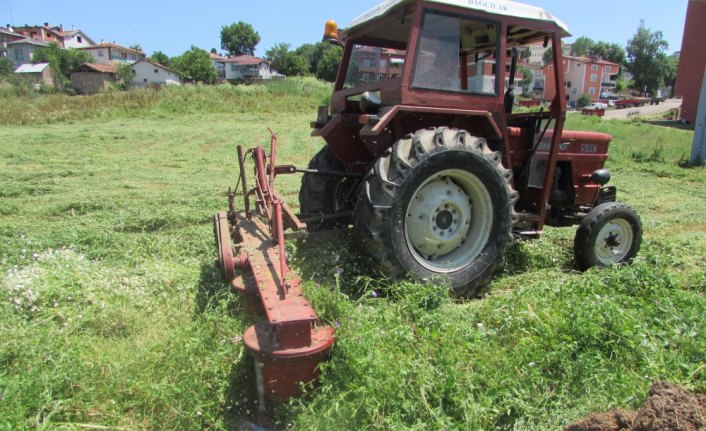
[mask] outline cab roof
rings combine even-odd
[[[571,36],[567,25],[547,11],[538,7],[507,0],[424,0],[428,3],[435,3],[453,6],[466,9],[480,11],[488,13],[549,22],[553,23],[563,30],[562,37]],[[390,11],[402,5],[412,3],[416,0],[387,0],[355,18],[351,23],[348,30],[351,30],[385,15]]]

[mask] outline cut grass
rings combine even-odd
[[[95,426],[134,429],[233,429],[255,407],[252,362],[238,339],[251,322],[213,268],[212,214],[226,206],[225,191],[236,183],[235,145],[268,144],[267,125],[280,133],[279,161],[304,167],[323,142],[308,136],[318,99],[312,96],[300,107],[287,95],[267,101],[253,112],[228,111],[239,103],[231,89],[194,88],[158,95],[149,107],[107,105],[98,119],[73,110],[66,121],[0,127],[0,269],[0,429],[75,429]],[[279,423],[292,429],[470,429],[556,430],[588,412],[638,405],[653,379],[668,379],[697,390],[706,390],[706,299],[706,198],[706,169],[679,167],[679,161],[689,149],[693,133],[636,123],[608,122],[573,116],[566,127],[614,134],[609,167],[619,191],[618,198],[636,208],[643,220],[646,236],[638,259],[629,266],[577,273],[571,252],[574,229],[548,229],[540,241],[521,241],[511,250],[505,270],[494,279],[489,294],[479,301],[453,302],[442,287],[405,283],[389,284],[370,274],[351,251],[349,238],[315,243],[290,243],[293,264],[305,278],[308,295],[324,320],[339,326],[331,361],[323,365],[321,386],[305,398],[276,410]],[[277,183],[286,200],[296,207],[299,177],[282,175]],[[233,102],[203,110],[214,95]],[[659,144],[659,159],[639,161],[632,154],[652,154]]]

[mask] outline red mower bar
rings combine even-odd
[[[238,152],[245,211],[241,213],[235,210],[234,202],[235,192],[229,192],[229,213],[219,212],[214,219],[214,230],[218,251],[218,264],[221,274],[243,298],[247,308],[264,315],[267,320],[250,327],[244,334],[244,343],[255,359],[255,368],[260,405],[263,409],[265,400],[282,401],[301,395],[301,385],[317,381],[318,365],[327,358],[334,339],[333,327],[319,324],[317,315],[301,291],[301,278],[288,268],[284,240],[284,228],[303,229],[307,226],[300,221],[279,197],[272,186],[277,173],[289,173],[290,169],[278,169],[275,165],[276,135],[270,130],[272,135],[270,157],[259,146],[244,153],[239,145]],[[255,163],[255,188],[248,190],[245,169],[245,157],[251,153]],[[255,214],[250,211],[250,197],[254,197]]]

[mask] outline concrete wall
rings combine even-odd
[[[706,37],[706,0],[690,0],[688,6],[683,39],[677,80],[674,95],[683,97],[682,112],[682,118],[694,123],[696,119],[699,102],[699,96],[706,66],[706,50],[703,45]]]
[[[76,89],[79,94],[95,94],[100,92],[108,82],[115,82],[117,79],[115,75],[107,73],[89,72],[75,72],[71,74],[71,84]]]
[[[134,63],[132,67],[134,75],[131,85],[138,86],[146,86],[155,84],[168,85],[180,85],[181,81],[178,75],[175,73],[154,65],[145,61],[145,62]]]

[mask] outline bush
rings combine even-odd
[[[578,108],[582,108],[591,104],[592,103],[592,99],[589,95],[585,94],[582,94],[577,101],[577,106]]]

